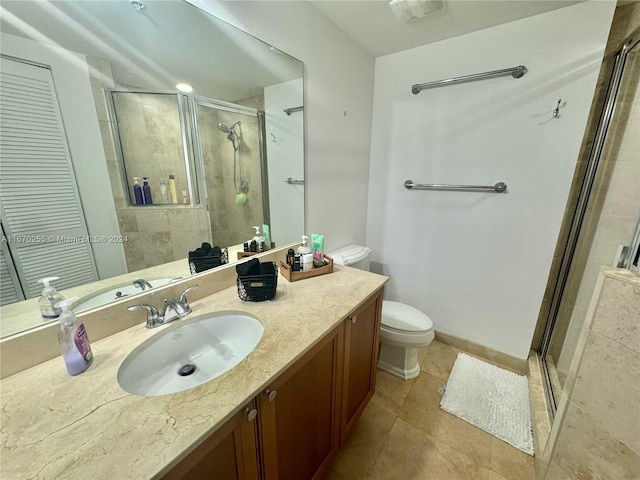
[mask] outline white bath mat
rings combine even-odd
[[[487,363],[463,353],[459,353],[448,379],[440,405],[442,409],[478,427],[528,454],[534,455],[528,385],[528,378]]]

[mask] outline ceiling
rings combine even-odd
[[[476,31],[575,4],[580,1],[563,0],[444,0],[445,8],[411,22],[405,22],[396,17],[389,6],[389,0],[311,0],[311,4],[341,29],[363,49],[371,55],[377,57]]]
[[[147,7],[143,12],[137,12],[128,0],[27,1],[23,0],[1,0],[0,31],[59,45],[66,49],[109,60],[117,84],[131,87],[173,89],[177,82],[189,82],[202,95],[223,100],[232,101],[258,94],[266,86],[302,76],[300,63],[239,30],[180,0],[167,1],[145,0]],[[394,15],[386,0],[309,0],[318,12],[334,23],[374,58],[578,3],[573,0],[444,0],[445,8],[413,22],[404,22]]]
[[[196,93],[207,97],[231,102],[262,93],[264,87],[303,76],[303,67],[300,62],[248,34],[185,2],[177,0],[167,1],[145,0],[146,7],[138,12],[128,0],[86,0],[64,1],[1,0],[0,31],[53,45],[94,57],[105,59],[109,62],[115,82],[121,86],[150,89],[175,90],[176,83],[186,82],[193,86]]]

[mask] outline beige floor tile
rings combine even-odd
[[[363,479],[368,477],[387,438],[397,417],[379,405],[371,402],[363,412],[350,436],[338,452],[331,466],[331,470],[340,477],[347,479]]]
[[[368,477],[344,477],[337,473],[331,468],[330,468],[323,477],[323,479],[321,480],[368,480]]]
[[[491,449],[491,461],[490,465],[491,469],[503,476],[507,480],[534,480],[535,476],[534,457],[523,452],[507,443],[500,440],[492,436]]]
[[[446,381],[457,357],[461,350],[441,343],[434,340],[428,347],[426,354],[423,361],[420,365],[422,371],[442,379]]]
[[[408,380],[404,380],[381,370],[377,370],[376,391],[371,401],[380,406],[397,415],[399,409],[404,402],[411,388],[415,382],[415,379]]]
[[[414,480],[422,479],[443,480],[489,480],[489,469],[444,443],[437,440],[420,429],[398,418],[395,423],[370,476],[370,480],[387,480],[391,479]]]
[[[507,479],[498,473],[493,470],[490,470],[489,476],[489,480],[507,480]]]
[[[422,372],[416,380],[400,410],[398,416],[405,421],[425,432],[437,440],[445,443],[472,458],[481,465],[489,467],[491,452],[491,441],[493,437],[486,432],[461,419],[442,410],[439,405],[441,397],[437,390],[444,385],[445,381],[432,375]]]

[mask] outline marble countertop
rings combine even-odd
[[[77,297],[77,302],[113,288],[131,285],[134,280],[141,278],[149,281],[162,278],[187,278],[191,275],[187,257],[179,260],[101,280],[87,284],[60,290],[61,294],[67,299]],[[50,322],[42,319],[38,303],[39,297],[33,298],[0,307],[0,317],[2,321],[0,325],[0,338],[2,338],[34,328],[38,327]],[[237,253],[243,250],[241,245],[228,246],[229,263],[235,263],[237,259]],[[56,286],[56,282],[52,282],[52,286]]]
[[[237,297],[236,287],[231,287],[192,304],[193,316],[224,310],[245,311],[258,317],[264,325],[264,335],[255,350],[236,367],[219,377],[199,386],[179,393],[154,397],[146,397],[129,394],[118,385],[116,375],[122,360],[140,343],[167,327],[148,329],[138,325],[93,343],[94,362],[87,371],[74,378],[67,374],[62,358],[58,357],[0,381],[1,422],[0,479],[139,479],[158,478],[227,420],[371,295],[386,283],[387,277],[346,267],[334,265],[334,273],[291,283],[279,275],[276,299],[265,302],[243,302]]]

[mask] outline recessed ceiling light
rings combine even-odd
[[[191,85],[184,83],[178,83],[177,85],[176,83],[176,88],[181,91],[187,93],[189,93],[193,91],[193,87]]]

